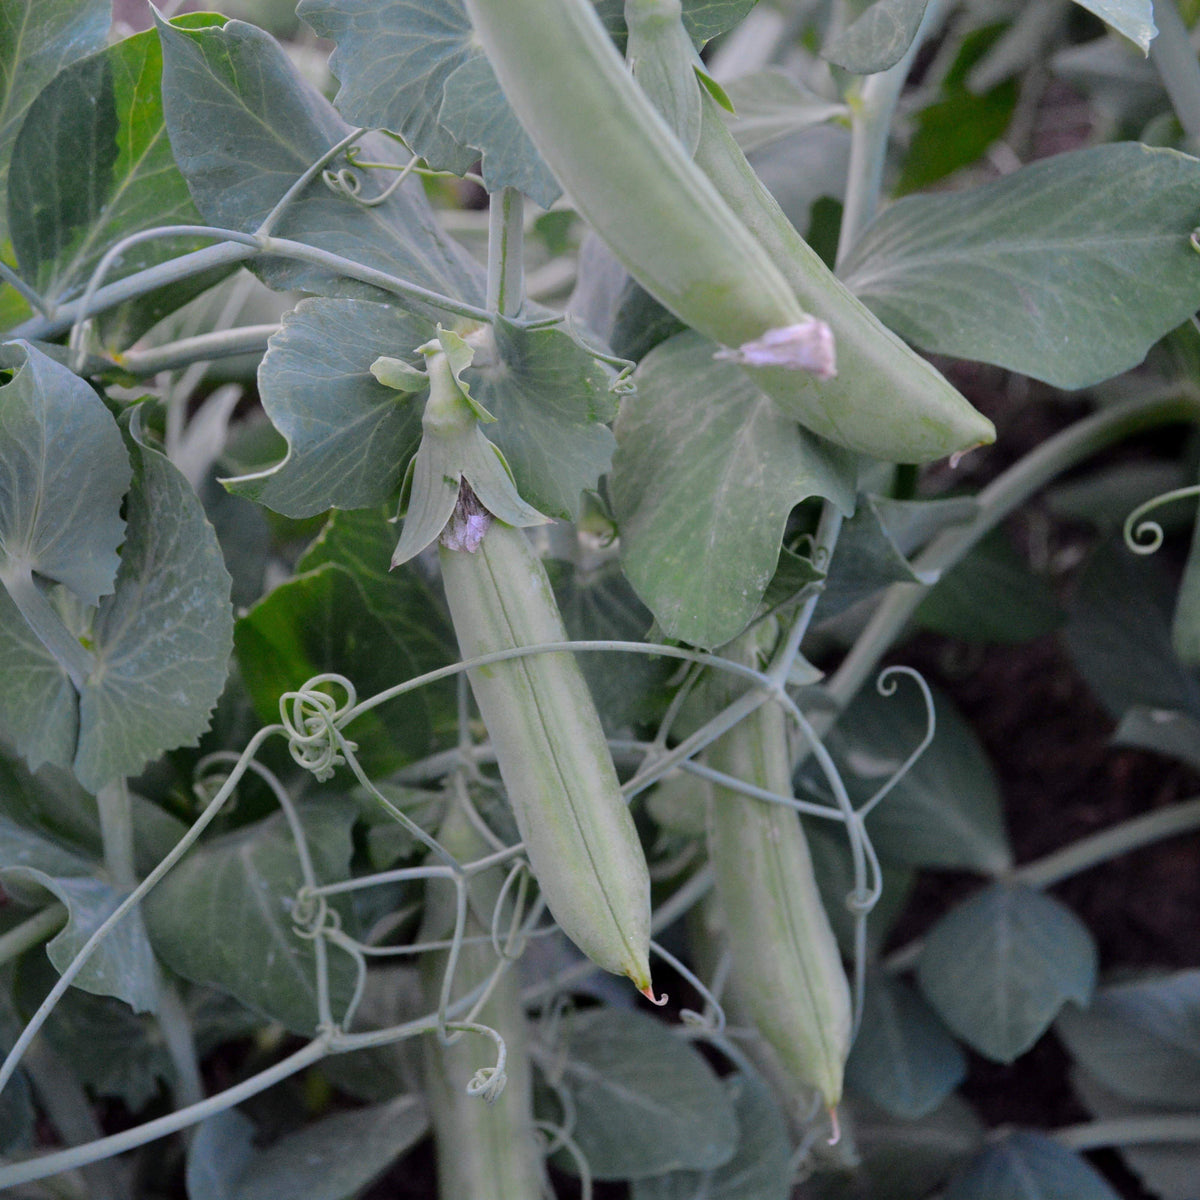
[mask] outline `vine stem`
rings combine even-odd
[[[1064,1128],[1053,1132],[1052,1137],[1062,1145],[1077,1151],[1151,1143],[1192,1143],[1200,1141],[1200,1115],[1188,1114],[1163,1114],[1098,1120]]]
[[[13,960],[29,949],[43,942],[59,930],[67,921],[68,911],[62,903],[55,900],[0,936],[0,965]]]
[[[245,354],[265,352],[269,338],[282,327],[276,323],[225,329],[181,339],[144,350],[135,350],[113,356],[113,361],[126,373],[140,377],[146,377],[193,364]]]
[[[126,781],[122,778],[100,788],[96,795],[100,824],[105,866],[111,882],[122,889],[135,887],[137,882],[134,860],[134,845],[131,801]]]
[[[490,197],[487,275],[487,309],[506,317],[516,317],[524,303],[524,197],[517,189],[505,187]]]
[[[1200,143],[1200,66],[1187,29],[1173,0],[1153,0],[1153,15],[1158,32],[1150,46],[1150,56],[1167,92],[1176,115],[1193,147]]]

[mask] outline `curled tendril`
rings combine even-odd
[[[1125,544],[1131,552],[1142,555],[1154,554],[1164,541],[1164,532],[1161,525],[1156,521],[1142,520],[1148,513],[1173,501],[1200,496],[1200,485],[1192,485],[1163,493],[1140,505],[1129,514],[1124,523],[1123,534]]]
[[[906,776],[931,743],[936,731],[936,716],[932,694],[927,683],[918,671],[908,666],[897,665],[886,668],[879,676],[876,683],[876,689],[881,696],[890,697],[897,691],[900,675],[912,680],[920,689],[926,710],[926,730],[920,742],[891,776],[858,810],[859,817],[864,819]]]
[[[294,932],[298,936],[307,940],[313,940],[341,930],[341,916],[336,910],[330,907],[325,896],[313,889],[306,886],[299,889],[296,895],[291,914]]]
[[[651,950],[666,962],[698,991],[706,1006],[703,1013],[688,1009],[680,1010],[680,1020],[689,1027],[704,1035],[719,1036],[724,1033],[726,1026],[726,1014],[718,998],[700,978],[658,942],[653,940],[649,943]]]
[[[322,171],[321,176],[324,183],[334,193],[345,197],[364,207],[375,207],[386,202],[416,169],[421,160],[419,156],[414,156],[404,165],[361,161],[359,146],[350,146],[346,151],[346,157],[351,166],[335,169],[327,168]],[[398,176],[379,195],[367,198],[361,195],[362,182],[355,169],[372,169],[399,171]]]
[[[507,1082],[507,1073],[498,1066],[483,1066],[476,1071],[466,1086],[466,1091],[468,1095],[481,1097],[488,1104],[494,1103],[501,1095]]]
[[[351,682],[342,675],[327,674],[311,678],[297,691],[284,693],[280,699],[280,716],[287,735],[289,751],[294,761],[323,782],[332,777],[335,767],[346,762],[344,751],[355,752],[358,744],[341,737],[340,725],[356,704],[356,692]],[[344,689],[346,700],[339,706],[334,697],[318,688],[323,684],[332,684]]]

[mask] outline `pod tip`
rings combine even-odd
[[[644,996],[653,1004],[659,1007],[663,1006],[667,1003],[669,998],[666,992],[656,998],[653,989],[653,984],[649,982],[644,986],[639,988],[640,993]]]
[[[828,1110],[831,1124],[831,1132],[827,1142],[828,1145],[833,1146],[837,1145],[841,1139],[841,1132],[839,1119],[836,1105],[831,1105]]]

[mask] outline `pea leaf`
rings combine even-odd
[[[1011,1062],[1040,1037],[1067,1000],[1087,1004],[1095,984],[1096,948],[1088,931],[1068,909],[1049,897],[1025,887],[993,884],[951,910],[930,931],[918,964],[918,979],[923,993],[949,1027],[982,1054],[998,1062]]]
[[[201,223],[186,184],[174,162],[164,122],[160,89],[162,57],[158,36],[146,30],[68,66],[35,98],[15,143],[9,185],[8,214],[14,248],[23,276],[54,305],[81,292],[108,247],[125,236],[154,226]],[[127,309],[118,330],[112,316],[104,318],[108,337],[133,338],[233,269],[232,265],[173,285]],[[211,239],[177,239],[146,242],[128,249],[104,277],[107,283],[209,243]]]
[[[186,1184],[188,1200],[233,1200],[237,1180],[254,1156],[253,1144],[255,1129],[253,1122],[236,1108],[230,1108],[207,1119],[195,1127],[194,1135],[187,1149]]]
[[[1137,746],[1178,759],[1200,769],[1200,721],[1196,716],[1168,709],[1134,706],[1125,711],[1113,736],[1113,742],[1119,745]]]
[[[1143,54],[1148,54],[1151,42],[1158,32],[1154,23],[1152,0],[1075,0],[1080,6],[1093,13],[1115,30],[1131,40],[1142,50]]]
[[[96,665],[81,689],[79,743],[73,767],[78,780],[93,792],[115,779],[139,772],[149,760],[169,749],[196,744],[225,685],[232,642],[231,582],[215,535],[191,486],[166,457],[136,441],[131,448],[135,475],[126,503],[128,531],[113,595],[103,598],[91,626]]]
[[[865,994],[862,1022],[846,1066],[847,1085],[895,1116],[910,1119],[922,1118],[936,1109],[966,1076],[966,1058],[921,997],[902,981],[876,971],[869,978]]]
[[[732,1101],[707,1063],[689,1044],[673,1035],[663,1023],[635,1011],[600,1008],[578,1013],[565,1026],[566,1052],[562,1081],[573,1097],[577,1120],[572,1134],[597,1179],[639,1179],[678,1169],[710,1170],[728,1163],[736,1151],[737,1121]],[[561,1163],[570,1170],[570,1158]]]
[[[1118,1200],[1118,1195],[1101,1176],[1079,1155],[1040,1133],[1018,1130],[985,1148],[970,1164],[951,1181],[944,1194],[945,1200],[973,1200],[984,1195],[990,1200]]]
[[[220,226],[253,231],[298,177],[351,131],[319,93],[300,76],[276,41],[253,26],[232,20],[222,28],[186,30],[159,22],[163,51],[163,97],[165,117],[175,158],[205,219]],[[277,236],[305,242],[419,285],[472,303],[483,303],[483,271],[438,227],[418,180],[410,180],[379,205],[367,207],[351,196],[337,193],[317,177],[289,207],[273,231]],[[254,262],[254,268],[271,287],[380,299],[379,289],[344,279],[331,268],[272,259]],[[394,155],[394,144],[378,135],[360,141],[366,161],[383,161]],[[362,185],[363,195],[379,195],[393,179],[392,172],[379,172]],[[418,302],[405,302],[429,314],[435,311]]]
[[[299,1034],[312,1034],[317,1022],[314,944],[294,933],[292,912],[297,892],[304,880],[292,832],[280,813],[193,849],[163,880],[142,905],[147,929],[156,952],[171,969],[195,982],[210,984]],[[348,877],[355,806],[342,797],[324,797],[318,802],[300,806],[299,812],[318,884],[339,881]],[[335,1017],[346,1006],[354,987],[355,969],[348,955],[332,950],[327,959]]]
[[[845,265],[846,283],[890,326],[925,350],[998,364],[1065,388],[1087,387],[1138,365],[1151,346],[1200,306],[1200,259],[1187,240],[1195,223],[1195,194],[1200,182],[1200,162],[1177,152],[1130,144],[1111,144],[1063,154],[1028,165],[999,181],[956,193],[907,197],[890,206],[865,232]]]
[[[899,62],[913,41],[929,0],[875,0],[866,11],[832,39],[822,51],[822,57],[854,74],[866,75],[884,71]]]
[[[621,532],[622,563],[631,582],[666,634],[708,648],[729,642],[751,619],[773,575],[787,518],[793,506],[812,495],[828,497],[848,514],[853,508],[853,464],[849,457],[802,431],[796,422],[787,419],[734,365],[712,360],[713,345],[688,332],[662,344],[643,360],[636,375],[638,393],[623,402],[616,428],[618,446],[610,479],[612,500]]]
[[[70,63],[101,48],[109,32],[112,9],[111,0],[10,0],[0,11],[0,192],[5,191],[14,146],[21,123],[30,105],[41,90],[61,70]],[[0,209],[0,244],[8,237],[5,213]]]
[[[264,471],[225,482],[230,489],[291,517],[311,516],[333,507],[353,509],[377,506],[397,492],[407,464],[420,439],[424,395],[406,395],[382,384],[371,372],[371,364],[383,354],[412,356],[417,346],[433,337],[434,325],[394,307],[366,300],[309,298],[284,316],[282,328],[270,340],[258,374],[264,409],[290,445],[286,459]]]
[[[610,390],[611,372],[562,329],[526,330],[500,317],[492,328],[497,357],[488,364],[480,354],[464,374],[474,398],[498,419],[486,432],[506,457],[521,497],[543,513],[575,520],[579,515],[581,491],[594,489],[611,462],[615,439],[605,424],[616,415],[616,398]]]
[[[1099,990],[1086,1010],[1067,1005],[1059,1016],[1055,1029],[1074,1058],[1108,1090],[1131,1102],[1162,1107],[1195,1108],[1200,1102],[1200,971],[1192,970],[1107,986]]]
[[[726,84],[726,90],[736,112],[724,117],[740,147],[747,154],[787,136],[846,114],[846,105],[831,102],[806,87],[781,68],[768,68],[733,80]]]
[[[789,1176],[790,1144],[784,1119],[766,1083],[757,1074],[741,1071],[724,1079],[722,1083],[732,1101],[739,1131],[737,1150],[727,1164],[705,1172],[675,1172],[632,1182],[631,1200],[693,1200],[701,1195],[707,1200],[786,1200],[790,1194]]]

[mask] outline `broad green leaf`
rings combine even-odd
[[[558,329],[524,330],[501,317],[492,328],[496,355],[490,362],[482,352],[462,375],[475,399],[498,420],[486,430],[489,438],[502,450],[522,498],[545,514],[573,519],[579,516],[581,491],[595,489],[601,476],[610,467],[615,441],[605,424],[616,415],[616,398],[610,390],[611,372],[564,331]]]
[[[1200,161],[1173,151],[1115,143],[1068,153],[1033,163],[996,182],[957,193],[909,197],[889,207],[865,232],[845,265],[845,281],[884,321],[925,350],[1002,365],[1064,388],[1083,388],[1137,366],[1152,345],[1200,306],[1200,258],[1188,241],[1196,219],[1194,199],[1200,183]]]
[[[96,665],[81,691],[79,745],[74,765],[77,778],[92,791],[120,777],[136,773],[165,750],[196,744],[225,685],[232,645],[233,617],[230,601],[231,582],[214,533],[192,488],[166,457],[137,442],[132,448],[136,476],[125,505],[128,528],[114,594],[102,600],[92,627]]]
[[[396,573],[392,581],[398,595],[393,619],[386,623],[372,611],[352,572],[335,563],[327,563],[293,578],[259,602],[238,623],[235,634],[238,659],[246,686],[263,721],[278,720],[280,697],[317,675],[332,671],[349,677],[362,699],[453,660],[437,630],[428,628],[429,593],[409,567]],[[345,732],[359,746],[359,759],[369,774],[386,773],[433,750],[435,729],[453,722],[453,686],[445,683],[412,692],[358,718]],[[407,630],[402,640],[393,635],[398,628]]]
[[[845,105],[829,101],[806,87],[787,72],[778,68],[769,68],[732,80],[726,86],[726,91],[735,108],[735,113],[724,117],[741,149],[748,154],[781,138],[844,115],[847,111]]]
[[[784,528],[792,507],[812,495],[830,498],[844,513],[852,512],[854,465],[846,455],[811,437],[785,416],[734,365],[714,360],[712,344],[691,333],[672,338],[647,356],[636,373],[638,392],[623,402],[616,428],[618,445],[609,487],[621,534],[622,563],[636,591],[667,634],[706,648],[721,645],[735,637],[753,616],[776,568]]]
[[[1099,1173],[1080,1156],[1045,1135],[1031,1131],[1017,1130],[988,1146],[961,1172],[951,1181],[944,1194],[944,1200],[979,1200],[982,1196],[992,1200],[1118,1200],[1118,1195]]]
[[[1096,948],[1089,932],[1069,910],[1049,897],[1025,887],[993,884],[951,910],[929,932],[918,965],[918,978],[922,991],[949,1027],[982,1054],[996,1061],[1010,1062],[1035,1043],[1068,1000],[1087,1005],[1095,983]]]
[[[1089,562],[1077,587],[1065,634],[1074,663],[1096,697],[1116,719],[1133,706],[1180,712],[1200,720],[1200,680],[1180,663],[1171,644],[1170,625],[1173,601],[1172,586],[1156,560],[1131,553],[1118,538],[1100,545]]]
[[[303,80],[276,42],[255,27],[233,20],[220,29],[184,30],[162,23],[164,112],[175,158],[204,217],[217,225],[254,231],[297,178],[351,131],[319,93]],[[288,208],[273,231],[277,236],[304,242],[435,291],[477,304],[483,301],[483,272],[438,226],[418,180],[410,180],[378,206],[366,207],[353,197],[333,191],[320,174]],[[381,299],[377,288],[345,279],[329,268],[271,259],[255,261],[255,269],[270,287]],[[375,134],[360,141],[365,161],[395,160],[397,149],[392,141]],[[378,196],[394,179],[394,172],[371,172],[361,187],[363,197]],[[434,311],[422,304],[408,302],[427,314]],[[330,164],[335,171],[346,164],[344,160]]]
[[[1194,715],[1166,709],[1132,706],[1125,711],[1113,736],[1113,742],[1119,745],[1136,746],[1178,759],[1200,770],[1200,720]]]
[[[682,0],[683,22],[696,43],[703,43],[733,28],[754,6],[757,0]]]
[[[198,224],[201,220],[173,158],[164,123],[160,93],[161,51],[157,34],[146,30],[66,68],[45,88],[30,107],[15,145],[9,182],[8,215],[12,241],[22,276],[54,305],[82,292],[103,254],[120,239],[145,229],[170,224]],[[106,317],[106,336],[124,340],[135,336],[234,268],[230,267],[176,284],[141,301],[126,316],[120,330]],[[107,283],[211,243],[211,239],[173,239],[144,242],[127,250],[105,276]]]
[[[925,12],[929,0],[875,0],[866,11],[830,41],[822,51],[822,57],[854,74],[867,75],[886,70],[899,62],[912,43]]]
[[[67,586],[86,604],[96,604],[101,596],[112,592],[119,560],[117,550],[126,533],[120,513],[121,502],[130,480],[129,459],[117,425],[98,395],[83,380],[24,341],[5,346],[6,364],[15,370],[11,380],[0,388],[0,578],[23,569]]]
[[[936,1111],[916,1121],[893,1117],[863,1101],[848,1097],[840,1109],[845,1130],[844,1141],[853,1158],[841,1168],[819,1172],[805,1183],[805,1196],[817,1200],[912,1200],[930,1195],[983,1141],[984,1129],[967,1104],[952,1094]]]
[[[722,1082],[732,1101],[739,1131],[737,1150],[729,1162],[708,1172],[675,1172],[633,1182],[631,1187],[632,1200],[727,1200],[787,1200],[791,1192],[789,1163],[791,1150],[786,1124],[768,1086],[759,1076],[742,1071],[726,1077]]]
[[[1152,0],[1075,0],[1080,6],[1093,13],[1115,30],[1131,40],[1142,50],[1143,54],[1148,54],[1151,42],[1158,32],[1154,22]]]
[[[266,471],[227,482],[232,489],[290,517],[310,516],[332,508],[357,509],[380,505],[398,490],[408,461],[419,442],[424,395],[406,395],[380,383],[371,372],[371,364],[383,354],[413,356],[416,348],[435,334],[432,324],[392,306],[364,300],[309,298],[285,315],[281,330],[272,336],[259,370],[259,388],[268,416],[290,444],[286,459]]]
[[[184,978],[214,986],[298,1034],[312,1034],[317,1024],[315,957],[312,942],[296,934],[292,920],[297,894],[304,881],[293,836],[282,814],[277,814],[194,848],[149,895],[142,908],[152,944],[163,961]],[[326,797],[298,808],[318,884],[340,881],[348,877],[355,806],[342,797]],[[327,960],[335,1019],[345,1007],[354,985],[355,969],[348,955],[332,947]]]
[[[91,874],[95,865],[89,856],[25,826],[5,816],[0,816],[0,872],[12,868],[32,868],[42,875],[59,876],[81,876]],[[29,906],[45,904],[44,885],[37,879],[30,879],[28,891],[19,885],[24,876],[19,876],[8,885],[7,892],[18,902]]]
[[[1109,1090],[1123,1098],[1140,1104],[1193,1109],[1200,1105],[1200,971],[1192,970],[1104,987],[1097,992],[1087,1010],[1068,1005],[1059,1015],[1055,1028],[1074,1058]]]
[[[197,1125],[187,1150],[186,1183],[188,1200],[234,1200],[237,1180],[254,1156],[253,1142],[255,1131],[254,1123],[235,1107],[216,1114]]]
[[[1180,661],[1192,667],[1200,666],[1200,523],[1194,525],[1190,547],[1176,599],[1171,631],[1173,648]],[[1193,499],[1190,507],[1196,507]]]
[[[698,1052],[660,1021],[635,1011],[600,1008],[577,1013],[565,1026],[562,1083],[571,1093],[576,1111],[574,1138],[597,1179],[639,1179],[678,1169],[708,1170],[727,1164],[736,1151],[737,1122],[733,1104],[718,1078]]]
[[[846,1066],[846,1085],[893,1115],[909,1119],[923,1117],[935,1110],[966,1076],[966,1058],[921,997],[905,983],[876,970],[868,978],[861,1024]]]
[[[267,1148],[252,1155],[239,1176],[229,1200],[275,1200],[283,1196],[302,1196],[307,1200],[339,1200],[355,1194],[426,1135],[429,1123],[425,1107],[418,1096],[404,1095],[380,1105],[335,1114],[278,1139]]]
[[[991,764],[972,730],[946,695],[934,690],[935,734],[932,742],[900,782],[874,807],[865,824],[880,857],[886,862],[917,867],[963,869],[999,874],[1012,866],[1012,857],[1004,827],[999,789]],[[923,698],[912,680],[897,678],[895,694],[884,696],[874,687],[863,688],[825,740],[855,806],[865,803],[895,775],[926,734],[927,714]],[[803,781],[808,789],[830,802],[824,778],[809,764]]]
[[[112,12],[111,0],[6,0],[0,7],[0,196],[5,192],[15,139],[27,109],[44,86],[68,64],[101,48],[109,32]],[[7,238],[3,209],[0,209],[0,244]]]
[[[999,529],[981,541],[969,554],[941,577],[918,607],[914,619],[923,627],[946,636],[968,641],[995,644],[1027,641],[1053,631],[1066,619],[1045,576],[1035,574],[1017,553],[1003,531]]]

